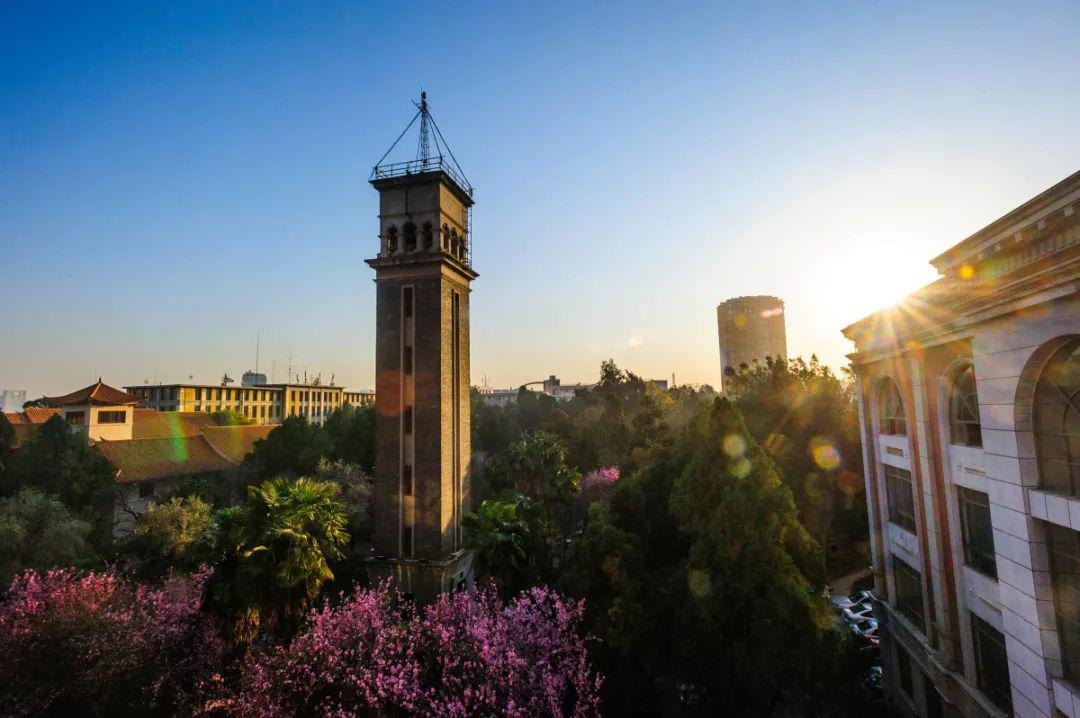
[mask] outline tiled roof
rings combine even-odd
[[[134,408],[132,439],[187,437],[197,436],[203,428],[212,424],[211,416],[204,412],[162,412],[152,409]]]
[[[58,408],[38,408],[30,407],[18,412],[5,412],[4,416],[12,425],[25,425],[44,424],[51,416],[59,415],[61,410]]]
[[[235,466],[213,449],[202,435],[192,437],[154,438],[96,442],[96,447],[117,471],[117,481],[125,483],[228,470]]]
[[[104,384],[100,378],[97,383],[66,395],[55,397],[46,397],[45,400],[52,404],[60,406],[71,405],[132,405],[140,403],[141,399],[132,395]]]
[[[238,464],[251,452],[256,441],[263,439],[276,427],[268,425],[238,425],[236,426],[207,426],[202,429],[202,435],[219,454]]]
[[[60,415],[61,411],[59,408],[42,408],[30,407],[18,412],[5,412],[1,415],[12,427],[14,434],[14,447],[18,448],[24,445],[31,437],[38,427],[54,416]]]

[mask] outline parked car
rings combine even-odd
[[[865,683],[870,689],[880,690],[883,676],[882,666],[878,665],[870,667],[865,676]]]
[[[831,599],[832,604],[837,612],[841,612],[852,607],[870,601],[871,592],[867,590],[855,592],[848,596],[838,596]]]
[[[851,631],[857,636],[871,640],[872,642],[879,640],[877,634],[878,628],[878,624],[876,620],[872,618],[862,618],[851,623],[850,626]]]
[[[845,620],[850,623],[859,620],[867,618],[873,618],[873,609],[871,603],[861,603],[842,611],[842,615]]]

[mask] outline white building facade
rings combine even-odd
[[[928,716],[1031,716],[1080,718],[1080,176],[1077,172],[932,260],[942,277],[896,306],[865,318],[844,330],[857,346],[851,357],[857,376],[875,581],[875,608],[882,626],[882,653],[888,696],[901,714]]]

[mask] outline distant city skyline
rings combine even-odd
[[[256,334],[261,334],[259,370],[283,382],[286,364],[358,389],[374,387],[374,273],[362,262],[377,252],[376,194],[366,182],[372,166],[410,117],[421,87],[477,194],[474,265],[480,276],[472,296],[472,383],[504,387],[557,374],[568,382],[594,381],[605,358],[642,376],[721,386],[714,307],[729,296],[768,294],[785,299],[789,356],[816,354],[836,368],[853,348],[840,329],[936,278],[926,261],[1080,167],[1076,137],[1079,6],[1060,2],[1035,15],[1019,2],[918,6],[858,3],[701,5],[679,11],[629,3],[611,8],[556,2],[543,8],[463,5],[449,16],[426,4],[380,7],[341,2],[260,7],[197,2],[155,7],[132,3],[56,6],[5,2],[0,21],[0,201],[2,385],[37,397],[92,383],[201,382],[254,369]],[[435,41],[415,41],[439,17]]]

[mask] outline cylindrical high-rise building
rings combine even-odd
[[[737,372],[743,365],[750,366],[755,362],[764,363],[767,357],[787,359],[786,336],[783,300],[772,296],[747,296],[730,299],[717,306],[717,317],[720,355],[722,369],[726,377],[729,368]]]

